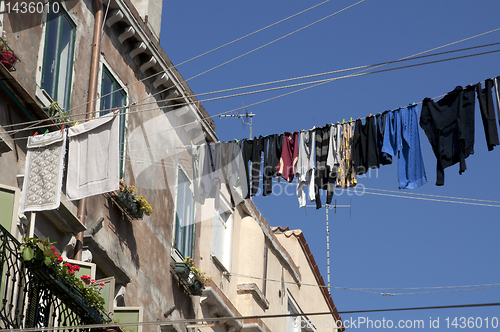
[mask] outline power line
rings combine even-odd
[[[147,322],[100,324],[79,325],[71,326],[72,329],[121,327],[134,326],[170,326],[174,324],[199,323],[214,322],[241,321],[255,319],[270,319],[275,318],[298,317],[341,315],[347,315],[365,313],[399,312],[408,311],[434,310],[447,309],[474,308],[482,308],[500,306],[500,303],[481,303],[477,304],[446,305],[438,306],[408,307],[399,308],[379,309],[340,311],[313,312],[305,313],[276,314],[260,315],[237,316],[229,317],[215,317],[195,318],[164,321],[153,321]],[[68,329],[68,326],[62,326],[58,327],[42,327],[18,329],[11,329],[12,332],[26,332],[49,331],[55,331]]]
[[[449,46],[462,42],[483,36],[500,30],[500,27],[480,34],[469,37],[450,43],[437,47],[431,49],[426,51],[420,52],[416,54],[402,58],[399,60],[407,59],[419,56],[422,54],[426,53]],[[30,123],[34,122],[39,123],[52,119],[57,119],[57,117],[50,117],[46,119],[23,123],[23,124]],[[236,109],[218,114],[207,118],[210,118],[237,110],[242,108],[236,108]],[[293,93],[299,92],[315,86],[297,90]],[[288,95],[289,94],[284,94],[274,98],[274,99]],[[76,116],[86,114],[85,112],[81,114],[71,115]],[[147,97],[142,100],[148,99],[156,94]],[[140,81],[128,85],[130,86],[140,82]],[[160,73],[157,73],[150,76],[150,78]],[[90,102],[87,102],[77,107],[85,105]],[[101,98],[96,98],[94,101],[104,97],[104,96],[99,97]],[[382,64],[374,68],[376,68],[385,65]],[[165,107],[157,107],[156,109],[160,109]],[[259,103],[255,103],[249,106],[252,106]],[[267,100],[261,102],[269,101],[271,99],[267,99]],[[183,103],[188,105],[191,103]],[[69,111],[73,109],[78,108],[76,107],[69,110]],[[318,85],[318,86],[323,84],[328,82],[323,83]],[[95,112],[102,112],[103,110]],[[350,75],[345,77],[351,77]],[[158,101],[154,103],[162,102]],[[122,108],[128,108],[128,106]],[[197,102],[202,102],[201,100]],[[360,72],[367,71],[365,70]]]
[[[301,286],[310,286],[322,288],[341,290],[345,290],[369,293],[386,296],[413,295],[454,292],[471,291],[489,289],[500,288],[500,284],[467,285],[461,286],[445,286],[423,287],[395,288],[368,288],[352,287],[330,286],[321,285],[315,284],[301,283]],[[288,284],[297,284],[292,281],[284,281],[276,279],[257,277],[234,273],[223,273],[227,275],[242,277],[252,279],[263,280],[272,282],[276,282]],[[434,289],[434,291],[403,293],[395,293],[379,292],[376,290],[426,290],[428,289]],[[439,291],[435,289],[440,289]]]
[[[175,66],[174,66],[170,68],[178,67],[184,64],[203,56],[213,52],[227,46],[260,32],[269,28],[285,21],[301,14],[318,7],[330,1],[331,0],[327,0],[325,1],[320,3],[297,13],[286,18],[269,25],[263,28],[257,30],[244,36],[222,45],[211,50],[189,59],[180,63]]]
[[[220,49],[257,33],[265,30],[269,28],[285,21],[308,11],[318,7],[330,1],[331,0],[327,0],[308,8],[286,18],[269,25],[237,39],[225,44],[206,52],[185,61],[184,61],[177,65],[173,65],[169,67],[164,70],[153,74],[128,85],[126,86],[130,87],[136,84],[144,81],[166,72],[181,65],[189,62],[196,59]],[[69,109],[67,112],[83,107],[92,102],[97,101],[105,97],[122,90],[126,88],[125,87],[121,87],[114,91],[79,105]],[[142,99],[144,100],[148,99],[159,93],[157,93]],[[37,123],[40,123],[48,119],[44,119]],[[165,91],[169,89],[166,89],[159,92],[160,93]],[[185,82],[187,81],[181,81],[180,84]],[[38,84],[35,82],[37,86]],[[104,28],[104,22],[103,25]]]
[[[466,198],[449,196],[436,195],[419,193],[412,193],[405,191],[396,191],[380,189],[370,188],[365,187],[365,189],[377,191],[389,192],[402,194],[406,194],[424,196],[435,197],[451,199],[462,200],[476,201],[481,202],[485,202],[496,203],[500,205],[500,201],[487,200],[470,198]]]
[[[261,46],[236,57],[223,63],[209,69],[190,78],[184,81],[186,82],[190,80],[198,77],[223,66],[227,64],[243,57],[254,52],[263,48],[276,42],[292,35],[314,25],[336,15],[361,3],[367,0],[362,0],[358,2],[345,8],[316,21],[305,26],[292,32],[278,38]]]
[[[245,107],[249,107],[301,91],[327,83],[338,80],[368,75],[409,68],[449,61],[494,53],[500,52],[500,50],[496,50],[492,51],[484,52],[474,54],[438,60],[410,65],[392,68],[369,72],[358,73],[332,78],[283,86],[260,90],[212,98],[201,100],[198,102],[207,102],[253,94],[266,92],[314,84],[298,90],[297,90],[245,106]],[[52,127],[56,124],[47,124],[49,125],[33,126],[25,128],[7,131],[5,132],[14,134],[21,131]],[[161,106],[143,110],[129,111],[122,114],[130,114],[148,112],[166,108],[166,106]],[[172,130],[200,122],[198,120],[187,123],[167,129],[164,132]],[[242,109],[244,107],[240,107],[202,119],[207,119],[215,117]],[[124,109],[143,105],[122,106],[114,109]],[[71,124],[76,121],[68,121],[66,122],[60,122],[55,125]],[[18,140],[28,138],[26,136],[15,138],[9,140]],[[19,126],[30,122],[10,125],[13,126]],[[161,100],[153,103],[154,104],[161,102],[170,101],[168,100]],[[106,111],[109,110],[101,110],[94,113]],[[49,119],[39,120],[41,122],[49,120]],[[186,105],[190,103],[177,104],[180,105]],[[83,115],[84,113],[80,114],[74,115],[71,116]],[[80,122],[91,121],[89,120],[83,120]],[[440,96],[432,98],[434,99]]]

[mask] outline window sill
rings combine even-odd
[[[243,294],[251,294],[256,302],[265,310],[269,309],[270,304],[269,303],[269,302],[259,288],[255,283],[250,283],[248,284],[238,284],[237,287],[237,293],[238,295]]]
[[[224,265],[216,256],[212,254],[211,257],[212,261],[216,267],[220,270],[227,279],[230,280],[231,274],[230,272]]]

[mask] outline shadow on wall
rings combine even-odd
[[[135,239],[132,222],[127,218],[123,216],[114,209],[109,209],[110,212],[109,227],[118,240],[121,248],[126,247],[130,250],[131,260],[137,270],[140,268],[140,261],[137,248],[137,244]]]

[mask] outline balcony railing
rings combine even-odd
[[[24,262],[20,253],[20,243],[4,228],[0,225],[0,329],[13,329],[47,327],[68,326],[67,331],[74,330],[68,327],[79,325],[109,323],[109,318],[87,304],[81,293],[66,283],[64,279],[58,277],[56,270],[42,263],[30,262]]]
[[[17,56],[14,52],[8,45],[7,41],[5,39],[1,38],[0,39],[0,62],[4,65],[6,69],[10,71],[14,71],[16,70],[14,65],[18,60],[20,61]]]

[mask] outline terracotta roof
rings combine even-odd
[[[313,255],[311,252],[304,235],[300,229],[293,230],[289,230],[289,227],[283,228],[280,226],[272,228],[273,232],[277,234],[284,234],[286,237],[295,236],[298,240],[301,245],[306,256],[309,264],[312,270],[318,285],[324,286],[320,288],[325,299],[331,312],[334,312],[333,316],[338,320],[342,321],[342,319],[338,313],[337,314],[338,310],[335,305],[327,287],[316,263]],[[344,327],[339,330],[344,332]]]

